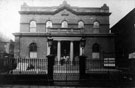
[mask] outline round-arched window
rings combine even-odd
[[[63,21],[61,25],[62,28],[68,28],[68,22],[67,21]]]
[[[36,32],[36,21],[31,21],[30,24],[30,32]]]
[[[78,28],[84,28],[84,22],[83,21],[79,21],[78,24]]]
[[[31,43],[29,46],[29,48],[30,58],[37,58],[37,47],[36,43]]]
[[[92,58],[95,59],[99,59],[100,57],[100,47],[96,42],[94,45],[93,43],[92,50]]]
[[[46,24],[46,30],[44,31],[48,32],[48,28],[52,28],[52,22],[51,21],[47,21]]]
[[[99,28],[100,25],[98,21],[95,21],[93,24],[93,28]]]

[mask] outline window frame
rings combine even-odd
[[[32,58],[37,58],[37,44],[35,43],[31,43],[29,46],[29,57]]]
[[[30,26],[29,32],[37,32],[37,25],[36,21],[32,20],[31,22],[30,20],[30,25],[29,28]],[[34,22],[34,23],[33,24],[33,22]]]
[[[53,27],[53,22],[51,20],[47,20],[49,21],[46,21],[45,30],[45,32],[48,32],[48,29]]]
[[[68,28],[68,22],[65,20],[61,22],[61,28]],[[65,27],[65,25],[66,25],[66,26]]]
[[[53,24],[51,20],[47,20],[49,21],[46,21],[46,28],[52,28],[53,26]]]
[[[92,59],[100,59],[100,45],[96,43],[95,42],[92,46]]]
[[[83,21],[79,21],[78,24],[78,28],[84,28],[84,22]]]
[[[94,21],[93,24],[93,28],[95,28],[99,29],[100,27],[100,22],[98,21]]]

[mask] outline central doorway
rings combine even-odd
[[[62,80],[66,81],[71,80],[79,80],[79,63],[80,47],[80,42],[78,41],[60,41],[60,64],[55,64],[54,67],[54,80]],[[71,60],[71,55],[73,55],[73,57]],[[58,44],[54,44],[55,46]],[[71,51],[72,50],[74,51]]]
[[[70,62],[70,41],[62,41],[61,44],[61,57],[60,62],[61,60],[61,65],[65,64],[69,64]]]
[[[69,56],[70,54],[70,41],[62,41],[61,44],[61,56]]]
[[[78,61],[78,58],[80,54],[80,42],[78,41],[72,41],[73,44],[71,45],[71,41],[60,41],[60,45],[58,48],[58,41],[53,41],[53,45],[51,46],[50,53],[54,55],[55,55],[55,62],[57,65],[59,60],[59,64],[61,62],[67,62],[67,64],[75,64],[76,61]],[[58,59],[58,54],[60,56]],[[58,50],[60,50],[59,54],[58,51]],[[72,48],[70,47],[72,46]]]

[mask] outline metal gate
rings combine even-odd
[[[55,64],[53,68],[54,69],[53,74],[53,80],[57,80],[62,81],[60,80],[64,81],[79,80],[79,61],[69,62],[71,61],[62,60],[64,61],[61,60],[60,64]]]
[[[78,81],[80,79],[84,78],[85,72],[85,61],[86,63],[85,58],[87,57],[83,56],[80,56],[76,59],[78,60],[75,60],[71,62],[71,61],[67,59],[68,60],[63,59],[59,61],[61,62],[54,61],[54,56],[47,56],[48,58],[48,75],[51,80],[56,81],[56,80],[61,81]]]

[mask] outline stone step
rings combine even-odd
[[[79,65],[54,65],[54,70],[72,70],[70,71],[75,70],[79,70]]]
[[[64,80],[62,81],[67,80],[73,80],[71,81],[75,80],[79,80],[79,73],[54,73],[53,75],[53,79],[56,80]]]

